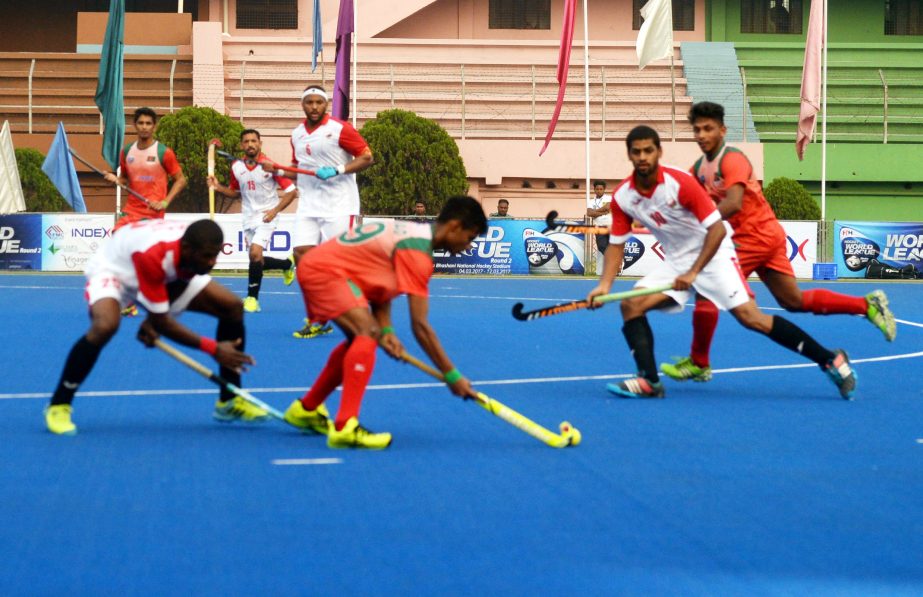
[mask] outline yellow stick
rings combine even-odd
[[[216,147],[215,143],[209,143],[207,161],[207,170],[208,176],[214,176],[215,172],[215,155]],[[209,186],[209,215],[210,219],[214,220],[215,212],[215,190]]]

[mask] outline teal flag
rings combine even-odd
[[[41,168],[75,212],[86,213],[87,210],[70,151],[63,123],[59,123],[57,131],[46,158]]]
[[[104,121],[104,131],[102,149],[102,155],[114,172],[119,167],[119,154],[121,150],[125,133],[123,86],[124,23],[125,17],[124,0],[110,0],[109,16],[101,53],[98,82],[94,100],[99,109]]]

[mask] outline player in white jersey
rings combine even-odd
[[[630,298],[621,302],[624,335],[637,365],[638,376],[620,383],[606,385],[609,391],[622,397],[639,398],[662,398],[665,394],[654,359],[653,334],[646,317],[646,312],[655,309],[682,311],[692,288],[722,309],[727,310],[744,326],[767,336],[777,343],[814,361],[832,378],[844,399],[850,399],[856,387],[856,376],[842,350],[831,351],[823,347],[798,327],[782,317],[768,315],[759,310],[739,269],[736,254],[717,207],[698,183],[686,171],[658,165],[662,153],[658,133],[647,125],[633,128],[626,139],[628,154],[634,168],[633,175],[625,179],[613,192],[611,237],[604,257],[604,269],[599,283],[586,297],[591,304],[594,297],[608,293],[622,263],[625,243],[630,236],[632,217],[646,226],[664,248],[664,261],[636,284],[637,289],[673,284],[670,291]]]
[[[298,168],[315,171],[315,175],[296,174],[299,198],[294,235],[294,260],[296,264],[302,255],[322,242],[338,236],[351,228],[361,208],[355,174],[373,165],[372,153],[367,143],[349,123],[335,119],[327,114],[328,97],[322,86],[310,85],[304,91],[300,101],[306,118],[291,132],[292,164]],[[298,338],[309,338],[332,332],[330,324],[309,324],[306,320],[304,328],[292,334]],[[264,163],[264,168],[272,168],[272,163]]]
[[[207,178],[210,187],[232,199],[240,197],[244,236],[249,249],[248,294],[243,303],[246,312],[260,312],[259,296],[264,270],[282,270],[285,286],[292,283],[295,271],[293,258],[281,259],[263,255],[263,251],[269,248],[272,236],[278,226],[276,218],[296,197],[296,188],[290,179],[265,170],[258,165],[269,158],[263,155],[260,133],[253,129],[245,129],[240,136],[240,145],[247,159],[232,162],[230,169],[230,187],[222,186],[213,175]],[[280,199],[278,192],[279,187],[285,192]]]
[[[102,350],[120,327],[120,309],[131,302],[139,303],[149,313],[138,333],[138,339],[149,347],[160,334],[182,345],[199,349],[211,355],[220,365],[221,377],[240,387],[240,372],[255,361],[244,351],[244,329],[242,303],[236,295],[210,278],[208,274],[214,266],[223,242],[223,235],[219,226],[210,220],[201,220],[190,224],[161,220],[148,220],[128,224],[119,229],[88,263],[86,270],[87,283],[85,295],[89,306],[90,328],[71,348],[58,383],[45,414],[46,426],[53,434],[74,435],[77,430],[71,419],[73,396],[89,374]],[[266,411],[251,405],[222,388],[213,416],[220,421],[260,422],[269,419]],[[185,310],[207,313],[219,319],[216,338],[203,337],[178,322],[175,316]]]

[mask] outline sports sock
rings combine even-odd
[[[822,367],[836,355],[825,348],[800,328],[784,318],[777,316],[773,316],[773,324],[768,337],[778,344],[804,356]]]
[[[718,323],[719,313],[717,306],[709,300],[697,300],[693,314],[693,336],[691,346],[691,358],[694,364],[700,367],[708,367],[710,363],[710,346]]]
[[[802,292],[802,310],[820,315],[835,314],[846,314],[865,315],[867,311],[867,303],[865,297],[856,297],[821,289],[817,289]]]
[[[71,404],[75,393],[91,371],[103,347],[90,343],[86,336],[82,336],[73,346],[68,356],[58,384],[51,399],[51,405]]]
[[[263,270],[287,270],[292,267],[292,262],[288,259],[280,259],[272,257],[264,256],[263,263]]]
[[[248,276],[248,297],[258,298],[259,293],[263,276],[263,271],[264,267],[262,262],[257,261],[252,261],[249,263]]]
[[[237,347],[240,351],[244,351],[246,342],[244,325],[242,321],[236,321],[228,319],[219,319],[216,335],[216,340],[219,342],[223,341],[241,339],[241,344]],[[220,375],[227,381],[236,386],[241,387],[241,376],[238,372],[226,367],[222,366],[219,369]],[[219,400],[225,402],[232,399],[235,395],[221,386]]]
[[[344,357],[349,347],[349,341],[343,341],[331,352],[324,368],[309,390],[301,399],[302,406],[307,410],[316,410],[336,388],[343,380],[343,363]]]
[[[639,376],[643,377],[656,384],[659,380],[654,355],[654,341],[653,334],[646,317],[642,316],[625,322],[622,329],[625,338],[635,360]]]
[[[376,341],[368,336],[358,336],[353,339],[343,359],[343,388],[340,406],[335,419],[336,427],[339,431],[350,417],[358,417],[364,392],[371,376],[375,362]]]

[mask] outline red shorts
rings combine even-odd
[[[735,246],[741,271],[746,278],[755,272],[761,277],[768,270],[773,270],[794,277],[794,271],[786,253],[787,245],[787,238],[783,235],[778,241],[768,244],[764,243],[746,242],[740,243],[735,239]]]
[[[347,279],[333,274],[306,267],[298,267],[297,272],[298,281],[302,291],[308,318],[311,323],[318,323],[330,321],[355,308],[361,308],[368,309],[369,305],[361,291],[354,283]]]

